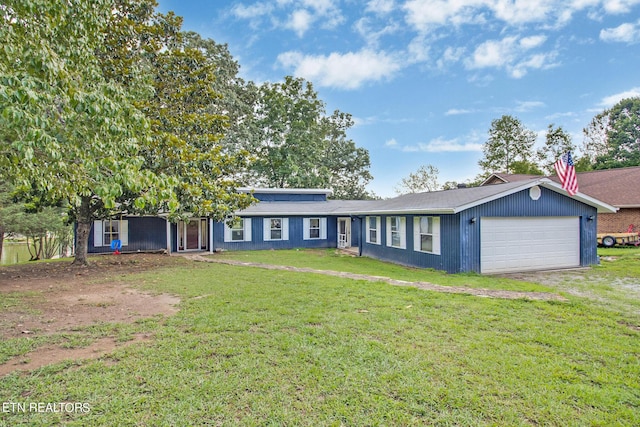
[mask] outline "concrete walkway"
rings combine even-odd
[[[206,257],[198,254],[186,254],[185,257],[194,261],[201,262],[209,262],[229,265],[295,272],[319,274],[356,280],[361,280],[375,282],[382,282],[397,286],[410,286],[429,291],[458,294],[464,294],[481,297],[508,299],[520,299],[546,301],[569,301],[561,295],[545,292],[531,292],[500,290],[454,286],[446,286],[438,285],[426,282],[413,282],[394,279],[388,277],[368,275],[328,270],[321,270],[309,268],[275,265],[240,261],[227,259],[223,259],[214,255]]]

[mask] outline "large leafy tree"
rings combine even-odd
[[[510,173],[516,173],[516,165],[518,168],[518,172],[523,169],[523,163],[533,165],[533,146],[537,137],[534,132],[524,127],[520,120],[510,115],[504,115],[500,118],[492,121],[488,139],[483,146],[483,151],[484,157],[478,162],[485,175],[497,172]]]
[[[585,137],[585,150],[590,156],[594,164],[594,169],[606,169],[640,165],[640,97],[622,99],[613,107],[595,116],[588,127],[584,129]]]
[[[67,199],[72,213],[77,222],[77,240],[76,263],[86,263],[88,233],[96,211],[102,208],[115,208],[117,198],[125,191],[132,193],[132,203],[139,207],[154,203],[158,199],[172,200],[168,181],[143,168],[144,160],[140,155],[139,145],[149,134],[148,122],[131,101],[138,93],[132,90],[125,91],[120,85],[105,78],[96,57],[107,24],[113,13],[113,4],[108,0],[51,2],[46,0],[4,0],[0,7],[0,37],[3,41],[0,58],[0,166],[5,176],[23,190],[33,188],[52,202]]]
[[[541,164],[544,171],[549,174],[555,173],[554,164],[563,154],[570,151],[575,154],[575,145],[573,142],[571,137],[561,126],[555,127],[553,123],[548,126],[545,141],[543,147],[537,150],[537,156]]]
[[[403,178],[395,189],[397,194],[406,194],[436,191],[440,189],[440,185],[438,181],[439,171],[437,167],[430,165],[423,165],[415,172],[410,173],[407,177]]]
[[[346,131],[354,124],[350,115],[336,111],[331,116],[327,116],[324,103],[320,100],[311,83],[299,78],[289,77],[280,83],[266,83],[262,85],[254,119],[254,127],[257,137],[253,138],[256,160],[252,168],[253,174],[252,183],[276,187],[309,188],[327,187],[333,189],[337,197],[362,198],[367,197],[364,188],[371,178],[369,171],[370,163],[367,150],[356,147],[355,143],[346,137]]]
[[[179,203],[177,214],[181,216],[195,215],[210,216],[221,221],[252,202],[251,196],[234,191],[237,185],[235,174],[247,168],[248,152],[244,150],[226,150],[221,140],[229,124],[228,116],[218,112],[217,104],[221,98],[215,88],[217,64],[200,49],[191,46],[188,38],[180,32],[168,47],[152,56],[151,64],[154,75],[154,95],[144,102],[137,104],[151,121],[152,137],[144,147],[145,167],[157,173],[177,178],[176,192]]]

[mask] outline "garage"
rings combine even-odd
[[[501,273],[532,270],[544,270],[560,268],[580,267],[580,222],[579,217],[482,217],[480,221],[481,255],[480,260],[482,273]]]

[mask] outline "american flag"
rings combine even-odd
[[[560,179],[563,188],[572,196],[578,192],[578,186],[574,163],[570,151],[562,155],[554,165],[557,174]]]

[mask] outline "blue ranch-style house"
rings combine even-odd
[[[416,267],[444,270],[450,273],[476,272],[485,274],[580,267],[599,263],[596,250],[597,213],[613,213],[617,208],[580,193],[570,197],[557,183],[545,178],[494,185],[406,195],[386,200],[357,201],[329,200],[331,190],[317,189],[241,189],[252,194],[259,202],[238,213],[232,222],[217,222],[205,217],[172,223],[162,217],[146,217],[124,216],[120,219],[95,221],[89,242],[89,252],[112,252],[111,242],[118,238],[122,243],[121,252],[163,250],[170,253],[194,251],[249,250],[300,248],[351,248],[360,255]]]

